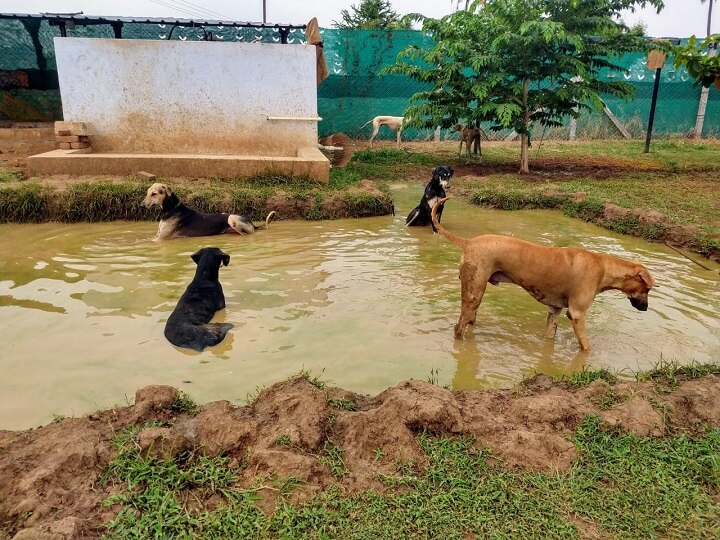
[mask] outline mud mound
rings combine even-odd
[[[540,376],[512,390],[452,392],[421,381],[406,381],[372,398],[335,388],[326,388],[306,376],[279,383],[261,392],[252,404],[240,408],[226,401],[211,402],[193,414],[178,411],[179,392],[172,387],[154,386],[138,390],[134,406],[96,413],[84,418],[68,419],[39,428],[18,432],[0,431],[0,538],[39,538],[54,540],[100,537],[102,524],[112,519],[116,510],[101,506],[102,501],[121,488],[100,481],[117,451],[112,439],[130,426],[149,426],[140,430],[134,441],[145,455],[164,458],[187,452],[229,456],[244,487],[260,478],[294,476],[307,484],[296,496],[301,498],[335,483],[351,491],[376,486],[376,473],[394,473],[400,463],[422,470],[427,460],[415,437],[420,431],[473,436],[477,447],[487,447],[508,465],[544,471],[568,470],[577,454],[568,436],[587,414],[597,414],[609,427],[642,436],[658,437],[679,432],[700,433],[709,425],[720,426],[720,377],[714,376],[680,382],[675,389],[656,388],[652,382],[609,384],[601,379],[581,389]],[[272,510],[272,495],[263,507]],[[333,462],[330,456],[343,456]]]

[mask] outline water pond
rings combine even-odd
[[[484,233],[507,234],[550,245],[575,245],[636,260],[648,266],[660,285],[651,292],[649,311],[637,312],[620,292],[599,294],[589,313],[588,328],[592,351],[581,355],[568,319],[562,318],[555,343],[543,339],[546,309],[518,287],[508,284],[488,288],[476,322],[463,340],[453,340],[452,329],[459,314],[458,249],[428,229],[404,228],[404,217],[420,198],[421,186],[393,185],[397,216],[320,222],[279,221],[254,236],[232,236],[152,242],[156,223],[0,225],[0,429],[22,429],[50,422],[55,415],[74,416],[130,402],[138,388],[151,384],[170,384],[185,390],[199,403],[222,398],[243,404],[249,393],[305,369],[338,386],[364,393],[376,393],[407,378],[429,379],[456,389],[507,387],[536,372],[558,375],[586,366],[631,371],[650,368],[662,360],[711,362],[720,356],[720,276],[717,264],[707,271],[667,247],[616,234],[551,211],[506,212],[483,210],[452,199],[442,219],[447,228],[465,237]],[[202,246],[220,246],[232,259],[220,273],[228,307],[215,318],[236,325],[223,343],[202,353],[175,348],[163,338],[164,323],[195,272],[190,255]]]

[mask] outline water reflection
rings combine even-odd
[[[459,313],[458,249],[427,229],[404,227],[404,215],[418,202],[422,185],[396,189],[397,216],[323,222],[279,221],[253,237],[228,236],[152,243],[156,223],[0,225],[0,428],[20,428],[50,421],[52,414],[77,415],[130,400],[135,390],[147,384],[171,384],[187,390],[196,400],[229,399],[242,402],[249,392],[307,368],[336,384],[360,392],[375,393],[406,378],[428,379],[435,369],[440,383],[459,388],[508,386],[536,372],[558,375],[584,366],[631,370],[649,368],[660,360],[711,361],[720,353],[718,266],[706,271],[666,247],[615,235],[594,226],[545,211],[513,212],[484,211],[451,199],[442,219],[448,228],[465,237],[486,233],[508,234],[550,245],[576,245],[637,260],[650,267],[660,286],[651,292],[649,312],[636,312],[620,292],[599,294],[587,317],[592,351],[581,355],[569,321],[562,317],[555,342],[544,339],[546,309],[518,287],[507,284],[488,288],[475,327],[469,327],[463,340],[454,340],[451,332]],[[201,353],[175,348],[163,338],[163,325],[195,271],[190,254],[212,244],[231,254],[231,264],[220,271],[228,308],[217,317],[235,325],[221,345]]]

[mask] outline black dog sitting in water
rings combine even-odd
[[[431,181],[427,184],[419,205],[410,212],[406,219],[406,226],[423,226],[432,225],[433,232],[438,232],[432,221],[431,214],[431,209],[439,199],[446,197],[445,189],[450,189],[450,180],[454,173],[453,167],[447,166],[440,166],[433,169]],[[443,205],[437,211],[438,222],[441,220]]]
[[[202,248],[191,256],[197,265],[195,277],[179,300],[177,305],[167,321],[164,332],[165,337],[174,345],[201,351],[206,347],[215,345],[221,342],[233,325],[229,323],[208,323],[217,311],[225,308],[225,299],[219,279],[219,269],[221,264],[228,266],[231,257],[216,247]]]

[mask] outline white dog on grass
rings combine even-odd
[[[397,134],[397,146],[400,147],[401,134],[405,124],[410,121],[410,118],[391,116],[377,116],[364,124],[361,129],[371,123],[373,126],[373,131],[369,141],[371,149],[373,146],[373,142],[381,126],[386,126]]]

